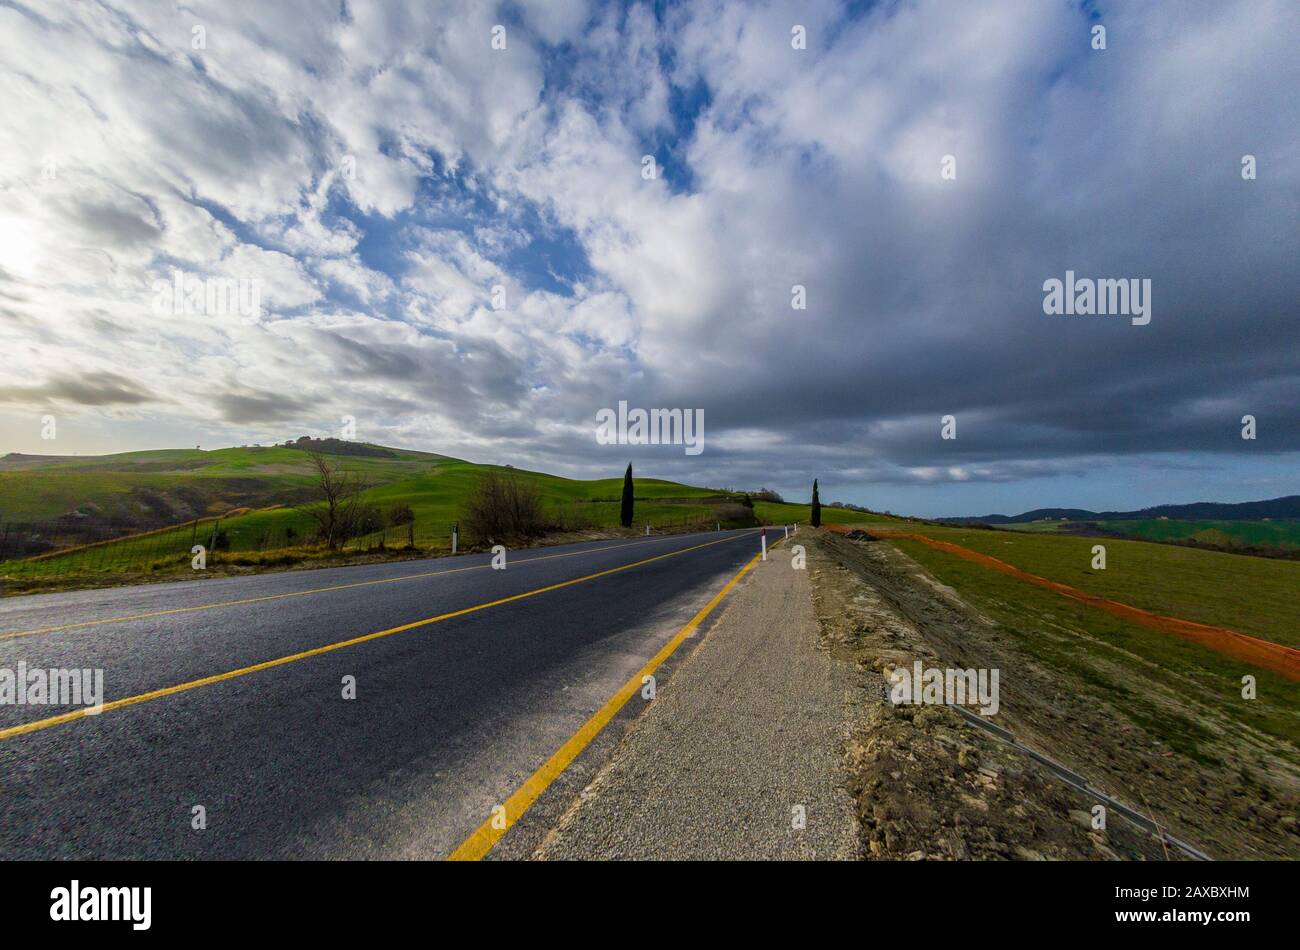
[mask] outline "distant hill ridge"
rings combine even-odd
[[[1095,511],[1067,508],[1041,508],[1015,515],[992,514],[978,517],[959,517],[936,519],[943,522],[958,524],[1016,524],[1047,520],[1086,521],[1137,520],[1157,518],[1192,520],[1254,521],[1266,518],[1279,519],[1300,519],[1300,494],[1266,500],[1238,503],[1201,502],[1177,505],[1163,505],[1132,511]]]
[[[366,443],[348,441],[330,437],[322,439],[304,436],[294,440],[286,441],[282,447],[293,449],[299,449],[310,452],[318,452],[323,454],[395,459],[400,458],[398,452],[387,448]]]

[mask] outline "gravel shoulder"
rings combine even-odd
[[[846,741],[865,695],[859,670],[830,656],[822,646],[807,571],[792,569],[791,549],[775,548],[733,592],[719,618],[653,700],[602,770],[574,802],[533,856],[542,859],[857,859],[861,850],[844,764]]]

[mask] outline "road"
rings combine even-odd
[[[0,704],[0,859],[442,858],[450,855],[559,750],[696,616],[758,552],[757,530],[575,544],[510,553],[506,570],[492,570],[488,554],[15,598],[0,602],[0,669],[103,669],[106,709],[91,717],[65,707]],[[635,697],[524,812],[509,815],[510,831],[491,836],[490,858],[527,854],[610,748],[642,700]],[[347,677],[355,677],[355,698],[344,698]]]
[[[854,860],[860,855],[859,832],[844,759],[861,706],[869,695],[860,669],[829,654],[817,621],[808,571],[792,569],[789,552],[780,549],[764,564],[757,565],[730,595],[709,632],[627,734],[596,777],[544,841],[538,856],[551,860]]]

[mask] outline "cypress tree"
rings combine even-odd
[[[812,495],[811,510],[811,525],[814,527],[820,527],[821,523],[821,506],[819,498],[818,484],[815,478]]]
[[[633,483],[632,466],[630,462],[625,473],[621,503],[620,523],[624,528],[631,528],[633,520]]]

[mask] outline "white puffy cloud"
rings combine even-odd
[[[705,408],[711,449],[697,459],[654,456],[665,472],[697,482],[742,484],[799,457],[808,470],[897,483],[990,482],[1069,471],[1083,459],[1193,450],[1218,453],[1224,419],[1248,410],[1270,417],[1268,451],[1296,450],[1295,359],[1294,337],[1300,161],[1296,6],[1285,1],[1077,6],[1036,2],[878,4],[852,14],[837,3],[541,4],[288,2],[258,5],[197,1],[0,7],[0,347],[0,404],[27,413],[47,396],[67,410],[147,421],[169,436],[187,424],[239,443],[357,416],[367,437],[496,458],[505,438],[520,463],[581,473],[605,471],[612,460],[590,437],[595,409],[618,402]],[[1040,283],[1065,272],[1153,278],[1156,313],[1150,327],[1044,317]],[[175,272],[259,282],[266,316],[261,323],[156,312],[151,286]],[[959,440],[937,440],[937,417],[952,411],[962,420]],[[1244,183],[1237,170],[1243,153],[1258,156],[1260,179]],[[1108,27],[1108,49],[1089,48],[1091,15]],[[90,389],[68,385],[68,370],[100,380]],[[790,308],[794,284],[807,288],[807,310]],[[490,48],[495,25],[507,27],[508,49]],[[956,158],[956,181],[940,178],[943,156]],[[807,29],[808,49],[790,47],[795,24]],[[641,175],[649,153],[660,175]]]

